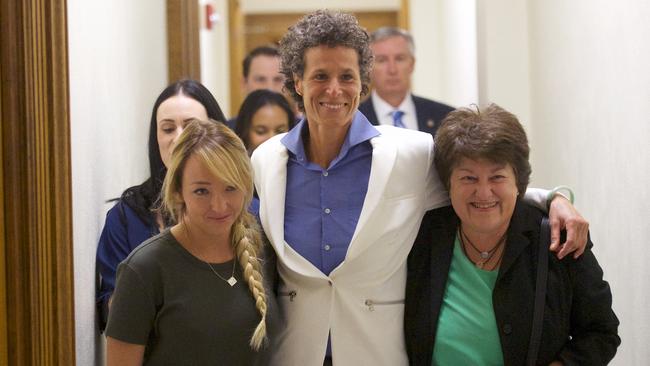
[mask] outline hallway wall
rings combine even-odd
[[[645,308],[650,299],[650,254],[645,247],[645,241],[650,235],[650,211],[648,187],[650,183],[650,125],[647,120],[650,113],[650,44],[647,40],[650,30],[646,22],[650,15],[650,4],[643,0],[605,1],[530,1],[514,5],[508,0],[478,0],[480,104],[494,102],[517,114],[527,129],[532,150],[531,159],[533,168],[532,187],[549,187],[562,184],[570,185],[577,193],[576,206],[590,222],[594,249],[612,289],[614,308],[621,321],[619,332],[623,342],[612,365],[644,365],[650,363],[650,316]]]
[[[568,183],[577,193],[577,206],[591,222],[591,234],[597,256],[611,285],[614,297],[614,308],[621,322],[620,333],[623,342],[612,365],[646,365],[650,363],[650,313],[646,310],[650,299],[650,255],[646,242],[650,235],[650,190],[650,125],[647,120],[650,115],[650,50],[649,35],[650,3],[644,0],[598,1],[583,0],[571,1],[552,0],[543,2],[529,1],[531,64],[531,115],[534,176],[534,184],[544,186]]]
[[[416,51],[416,59],[415,70],[412,77],[412,88],[414,94],[455,106],[466,105],[478,102],[479,92],[478,62],[477,55],[477,8],[475,0],[409,0],[410,30],[414,38]]]
[[[146,146],[151,108],[155,99],[167,82],[166,17],[164,3],[157,0],[130,1],[126,0],[105,1],[67,0],[68,22],[72,173],[76,343],[76,365],[99,365],[103,347],[95,327],[95,253],[100,231],[103,226],[106,211],[112,206],[106,200],[118,197],[125,188],[140,183],[147,175],[148,167]]]

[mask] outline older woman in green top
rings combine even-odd
[[[411,365],[521,365],[525,364],[554,365],[604,365],[612,359],[620,342],[617,332],[619,322],[611,308],[611,292],[588,241],[586,252],[577,259],[568,256],[560,260],[547,250],[548,241],[541,239],[540,223],[545,213],[521,202],[520,198],[527,186],[531,172],[526,134],[514,115],[495,105],[480,110],[460,109],[449,114],[438,131],[435,146],[435,164],[441,179],[449,191],[452,205],[427,212],[408,262],[408,275],[405,305],[405,324],[407,351]],[[540,252],[548,256],[546,294],[540,326],[541,340],[530,355],[538,263]]]

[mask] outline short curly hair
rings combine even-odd
[[[461,108],[449,113],[442,123],[436,134],[434,146],[434,158],[437,171],[443,184],[449,190],[452,171],[460,163],[461,159],[466,158],[474,160],[485,159],[495,163],[509,164],[514,170],[517,188],[520,194],[524,194],[529,183],[531,172],[529,157],[530,149],[525,131],[516,116],[495,104],[479,109]]]
[[[337,11],[319,10],[305,16],[294,25],[290,27],[280,42],[280,53],[282,60],[281,73],[285,75],[285,82],[284,87],[297,103],[299,108],[304,111],[304,104],[302,98],[295,90],[294,74],[302,78],[305,68],[305,52],[310,48],[325,45],[329,47],[343,46],[357,50],[360,76],[362,86],[361,95],[365,95],[369,92],[370,77],[369,73],[372,66],[373,56],[369,44],[369,36],[366,30],[360,26],[357,20],[353,15]]]

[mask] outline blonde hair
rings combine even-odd
[[[267,304],[260,261],[258,255],[262,248],[262,239],[255,219],[247,210],[253,195],[253,182],[252,167],[244,144],[232,130],[222,123],[213,120],[207,121],[193,120],[184,129],[172,152],[171,161],[162,188],[162,206],[175,221],[184,216],[185,208],[179,194],[182,190],[182,176],[185,165],[190,156],[195,155],[210,171],[216,178],[244,193],[244,203],[240,212],[232,227],[230,237],[231,245],[243,272],[244,278],[255,301],[261,319],[250,340],[251,347],[256,351],[261,348],[266,338],[266,322]]]

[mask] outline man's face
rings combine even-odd
[[[284,77],[280,72],[280,58],[275,56],[264,55],[260,55],[253,58],[251,62],[248,77],[243,80],[243,88],[247,94],[255,90],[262,89],[267,89],[281,93],[284,82]]]
[[[375,57],[374,66],[371,73],[372,84],[379,96],[385,99],[398,97],[403,99],[410,90],[410,81],[411,75],[414,69],[414,58],[409,49],[407,40],[400,36],[394,36],[372,43],[371,48]]]

